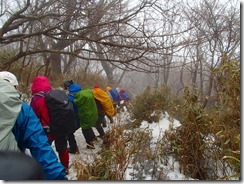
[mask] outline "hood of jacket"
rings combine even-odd
[[[31,89],[32,94],[35,94],[41,92],[41,91],[46,92],[51,90],[51,85],[49,79],[45,76],[38,76],[34,78],[33,83]]]
[[[22,102],[19,97],[19,94],[15,87],[8,82],[4,80],[0,79],[0,120],[1,118],[0,125],[0,150],[12,150],[16,151],[19,150],[17,144],[15,137],[12,132],[12,129],[16,122],[18,116],[20,112],[22,104]]]
[[[125,91],[126,90],[122,89],[120,91],[121,94],[125,93]]]
[[[112,88],[108,86],[107,88],[106,86],[106,91],[110,91],[111,89]]]
[[[71,84],[69,87],[68,92],[69,90],[69,93],[74,95],[75,94],[82,89],[80,85],[78,84]]]

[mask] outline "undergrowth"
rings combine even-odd
[[[90,178],[98,180],[125,180],[126,169],[130,167],[134,170],[131,174],[134,180],[145,180],[145,176],[149,175],[156,180],[167,180],[167,171],[160,169],[160,164],[167,164],[168,156],[172,156],[180,165],[181,172],[187,176],[199,180],[227,180],[240,178],[240,67],[234,62],[226,62],[212,73],[217,87],[215,105],[211,108],[206,109],[201,102],[200,94],[192,93],[186,86],[183,97],[177,97],[173,95],[168,87],[163,87],[156,91],[149,88],[141,95],[136,97],[132,102],[131,115],[133,121],[130,126],[123,125],[115,127],[108,134],[102,150],[94,162],[85,167],[90,173]],[[160,119],[160,115],[167,110],[171,116],[178,116],[182,126],[173,129],[172,127],[167,130],[162,138],[158,140],[153,150],[150,146],[150,131],[138,131],[141,122],[146,121],[150,123],[157,123]],[[79,179],[85,178],[83,174],[79,174]]]

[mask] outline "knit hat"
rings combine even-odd
[[[94,87],[94,90],[96,88],[100,88],[100,87],[97,83]]]
[[[73,84],[75,83],[71,80],[68,80],[64,82],[64,88],[66,89],[72,84]]]
[[[10,82],[10,84],[14,86],[18,86],[18,81],[15,75],[7,71],[1,71],[0,74],[0,78],[9,82]]]

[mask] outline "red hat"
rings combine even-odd
[[[100,88],[98,84],[97,84],[93,87],[96,88]]]

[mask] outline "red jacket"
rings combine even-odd
[[[44,129],[47,125],[48,127],[50,122],[47,106],[45,102],[45,98],[42,96],[37,94],[41,92],[46,92],[51,90],[52,88],[50,84],[49,79],[45,76],[36,76],[34,80],[31,88],[32,96],[33,94],[30,105],[33,109],[35,113],[39,119]],[[51,135],[48,135],[48,139],[52,141],[55,137]]]

